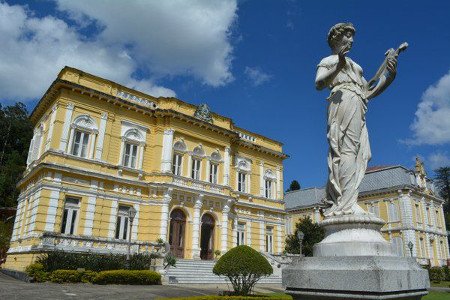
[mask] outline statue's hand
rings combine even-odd
[[[348,47],[342,47],[337,54],[338,54],[338,58],[339,60],[337,66],[337,67],[339,70],[346,66],[346,59],[345,57],[348,52],[349,52],[347,48]]]
[[[397,58],[395,57],[391,57],[387,59],[387,65],[386,67],[389,72],[391,76],[395,76],[397,72]]]

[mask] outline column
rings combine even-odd
[[[49,150],[51,146],[52,139],[53,133],[54,124],[56,117],[57,110],[58,104],[57,104],[53,106],[50,119],[49,128],[47,134],[47,138],[45,146],[45,151]]]
[[[55,230],[54,226],[56,221],[56,215],[58,207],[59,197],[60,199],[60,190],[52,190],[50,194],[48,208],[47,212],[45,229],[43,230],[50,232],[54,232]]]
[[[232,230],[233,244],[232,242],[233,247],[236,247],[237,245],[237,232],[238,220],[238,216],[236,215],[234,215],[233,224],[233,232]]]
[[[246,240],[246,244],[251,247],[252,242],[251,237],[252,232],[251,229],[252,223],[251,221],[247,221],[246,226],[246,236],[247,234]]]
[[[67,104],[66,112],[63,127],[62,133],[60,141],[60,145],[59,150],[63,152],[65,152],[67,149],[68,138],[70,126],[71,124],[73,111],[74,109],[74,104],[72,103]]]
[[[161,211],[160,235],[161,239],[166,242],[167,240],[167,230],[169,218],[169,206],[170,202],[171,202],[173,189],[172,188],[168,188],[164,194],[162,206]]]
[[[222,212],[221,241],[221,251],[223,255],[228,249],[228,214],[230,210],[230,207],[232,203],[232,200],[228,200],[226,204],[224,206]]]
[[[142,170],[143,166],[143,155],[145,147],[145,143],[140,143],[139,147],[138,148],[138,169],[141,170]]]
[[[406,245],[411,241],[416,246],[416,236],[414,227],[413,216],[413,208],[411,196],[410,191],[404,193],[399,189],[399,202],[401,217],[401,221],[405,229],[403,232],[403,238],[404,236],[403,244]],[[418,250],[414,246],[412,252],[413,257],[417,257]],[[408,253],[404,253],[404,256],[410,256],[409,247],[404,247]]]
[[[199,234],[200,228],[200,211],[203,204],[203,200],[204,196],[203,194],[199,194],[196,200],[194,205],[193,222],[192,243],[193,259],[200,259]]]
[[[260,221],[260,251],[265,251],[265,227],[264,216],[264,212],[259,210],[258,217]]]
[[[276,185],[276,199],[278,199],[278,200],[283,198],[282,195],[283,189],[282,184],[281,171],[281,167],[277,167],[276,170],[276,176],[277,180]]]
[[[161,165],[161,170],[163,173],[167,172],[171,172],[172,151],[173,138],[174,130],[172,129],[166,129],[165,131],[164,129],[163,142],[162,154]]]
[[[223,181],[223,185],[228,186],[229,186],[230,164],[230,154],[231,150],[229,147],[225,147],[224,162],[224,170]]]
[[[204,181],[210,182],[210,167],[211,163],[209,159],[207,157],[206,162],[206,173],[205,171],[206,177],[205,175]]]
[[[96,202],[97,197],[95,195],[91,195],[89,196],[88,197],[88,202],[86,208],[86,213],[84,227],[84,232],[83,234],[87,236],[92,236],[93,227],[94,221]],[[97,194],[98,186],[99,184],[97,180],[91,180],[90,189],[92,193]]]
[[[140,205],[138,204],[134,204],[133,206],[136,211],[136,213],[135,217],[133,221],[133,224],[131,232],[132,236],[131,237],[133,241],[137,241],[138,239],[138,231],[139,221],[140,209]]]
[[[102,158],[102,154],[104,141],[106,126],[108,114],[105,112],[103,112],[101,116],[100,124],[99,129],[98,138],[96,146],[95,157],[96,160],[101,160]]]
[[[265,190],[264,173],[264,162],[261,161],[259,164],[260,182],[260,196],[263,197],[265,196]]]
[[[113,199],[115,200],[109,200],[111,201],[111,205],[110,216],[109,225],[108,238],[112,239],[115,238],[115,231],[117,215],[118,207],[118,199]]]

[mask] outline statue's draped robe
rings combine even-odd
[[[338,73],[329,86],[331,93],[329,99],[327,136],[329,144],[328,165],[329,173],[326,202],[333,205],[325,211],[324,216],[358,213],[364,213],[364,210],[357,205],[358,189],[363,178],[371,155],[366,124],[365,114],[367,110],[367,101],[365,96],[367,83],[363,77],[361,67],[350,59],[346,57],[346,66]],[[333,55],[323,59],[318,66],[329,69],[338,63],[338,55]]]

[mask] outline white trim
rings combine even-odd
[[[229,147],[225,147],[224,162],[224,169],[223,180],[222,184],[226,186],[229,186],[230,167],[230,154],[231,150]]]
[[[45,151],[49,150],[51,145],[53,134],[54,123],[55,121],[57,112],[58,104],[55,104],[52,108],[51,116],[50,119],[49,124],[49,128],[47,132],[47,138],[45,147]]]
[[[173,189],[167,189],[167,190],[164,195],[164,198],[162,202],[161,213],[160,233],[160,237],[163,241],[167,242],[167,233],[169,217],[169,205],[172,199],[172,193]]]
[[[140,205],[138,204],[134,204],[133,206],[136,212],[136,214],[133,220],[133,225],[131,231],[131,239],[134,241],[136,241],[138,236],[139,220],[140,210]]]
[[[56,221],[56,216],[60,195],[60,191],[52,190],[50,194],[49,201],[49,203],[47,212],[45,229],[43,230],[47,231],[54,232],[55,230],[54,226]]]
[[[204,198],[203,194],[199,194],[195,202],[194,209],[193,217],[192,232],[192,248],[193,258],[195,259],[200,257],[199,237],[200,227],[200,212],[201,208],[203,205],[203,198]]]
[[[161,156],[161,172],[166,173],[168,173],[172,171],[172,162],[173,144],[174,130],[172,129],[166,129],[165,131],[164,129],[163,140],[163,144]]]
[[[86,211],[84,229],[84,235],[88,236],[92,236],[92,233],[94,221],[95,212],[96,204],[96,197],[94,196],[89,196],[88,198],[88,202],[86,207]]]
[[[115,231],[117,215],[118,205],[119,201],[112,201],[111,203],[110,218],[109,223],[109,227],[108,238],[112,238],[111,239],[115,238]],[[118,198],[117,200],[119,200]]]
[[[68,103],[66,107],[66,111],[65,115],[63,128],[61,137],[59,150],[63,152],[67,152],[67,146],[69,135],[68,137],[69,133],[70,126],[72,122],[72,116],[74,108],[74,104],[72,103]]]
[[[107,112],[103,112],[101,116],[100,124],[99,128],[99,132],[97,141],[95,155],[95,159],[100,160],[102,159],[103,146],[104,142],[105,133],[106,129],[106,125],[108,117],[108,113]]]

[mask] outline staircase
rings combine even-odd
[[[166,277],[169,284],[224,284],[230,282],[224,277],[213,274],[212,270],[216,262],[212,260],[198,260],[178,259],[176,263],[176,267],[170,267],[166,273]],[[269,284],[281,284],[281,273],[275,270],[276,266],[273,266],[274,270],[274,274],[268,277],[265,277],[259,280],[258,283]]]

